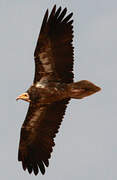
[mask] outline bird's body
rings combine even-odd
[[[46,12],[43,21],[34,55],[35,63],[35,74],[33,84],[28,90],[16,99],[22,99],[26,101],[30,102],[28,111],[24,122],[22,126],[20,140],[18,158],[19,161],[22,161],[22,165],[24,170],[28,169],[29,174],[33,171],[36,176],[40,170],[43,175],[45,172],[45,166],[48,167],[49,165],[49,160],[51,156],[51,153],[55,144],[54,139],[62,121],[65,111],[66,107],[68,103],[71,98],[80,99],[95,93],[101,89],[90,82],[85,80],[73,83],[73,47],[72,43],[73,39],[73,25],[72,27],[73,20],[71,20],[73,13],[72,13],[65,17],[67,11],[66,7],[62,12],[61,7],[56,10],[56,6],[54,6],[51,13],[48,18],[48,9]]]
[[[68,98],[82,99],[82,98],[92,94],[95,92],[97,92],[99,90],[97,86],[96,85],[94,90],[94,84],[84,80],[85,81],[80,81],[76,83],[69,83],[69,84],[58,82],[53,82],[55,81],[49,82],[37,82],[37,83],[32,85],[27,91],[30,97],[30,100],[35,103],[37,103],[43,105],[50,104]],[[87,90],[83,90],[87,88]],[[87,87],[89,85],[88,89]],[[84,84],[84,89],[83,87]],[[90,88],[90,93],[89,91]],[[83,94],[86,93],[85,95]],[[86,94],[89,93],[91,94]]]
[[[30,95],[31,98],[32,96],[32,101],[37,102],[41,104],[49,104],[54,102],[59,101],[66,98],[67,96],[67,87],[65,83],[61,84],[60,82],[49,82],[43,83],[37,82],[36,84],[31,86],[28,91],[28,92]]]

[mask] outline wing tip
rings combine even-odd
[[[30,175],[32,172],[33,172],[35,176],[36,176],[40,171],[43,176],[45,173],[45,166],[48,167],[49,166],[49,162],[47,158],[47,160],[35,162],[36,163],[24,163],[26,162],[22,161],[22,167],[24,171],[27,170]]]
[[[44,163],[47,168],[49,165],[49,160],[47,159],[48,160],[43,160]]]
[[[56,4],[55,4],[52,9],[55,11],[56,9]]]

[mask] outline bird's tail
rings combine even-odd
[[[102,89],[91,82],[86,80],[83,80],[81,81],[69,84],[68,85],[68,95],[70,98],[81,99],[85,97],[89,96],[101,90]]]

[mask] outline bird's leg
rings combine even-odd
[[[101,90],[102,89],[91,82],[86,80],[83,80],[81,81],[69,84],[68,85],[68,95],[70,98],[81,99],[85,97],[89,96]]]

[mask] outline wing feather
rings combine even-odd
[[[49,17],[48,14],[48,10],[46,11],[41,28],[36,48],[34,53],[35,63],[35,71],[34,84],[44,78],[46,79],[49,78],[52,80],[55,79],[55,81],[59,80],[63,83],[69,83],[73,82],[73,72],[72,74],[73,66],[73,47],[72,43],[73,35],[73,25],[72,27],[73,20],[71,20],[73,13],[72,13],[65,17],[67,11],[66,7],[63,11],[60,6],[56,11],[56,6],[54,6]],[[64,115],[67,103],[68,103],[69,99],[68,99],[44,106],[40,106],[37,104],[30,103],[26,118],[22,126],[21,130],[19,147],[18,160],[22,162],[23,169],[26,170],[26,168],[30,174],[33,171],[36,176],[40,170],[43,175],[45,172],[45,166],[48,167],[49,165],[49,160],[51,156],[51,152],[53,151],[53,147],[55,144],[54,139],[58,131]]]
[[[74,13],[70,13],[67,17],[66,15],[67,11],[67,8],[63,9],[63,11],[61,11],[61,7],[59,7],[56,11],[56,6],[54,6],[50,14],[50,16],[48,16],[48,9],[46,12],[44,18],[39,36],[34,54],[35,62],[35,72],[34,83],[38,81],[40,81],[40,79],[44,77],[48,78],[48,76],[52,78],[53,76],[55,80],[61,80],[61,82],[65,82],[68,83],[72,82],[73,78],[73,72],[72,74],[73,66],[73,47],[72,43],[73,37],[73,25],[72,27],[73,19],[71,22],[70,20],[73,14]]]
[[[51,152],[53,151],[53,147],[55,144],[54,139],[62,121],[62,119],[64,115],[66,107],[67,102],[68,104],[68,100],[69,99],[58,102],[57,102],[47,106],[39,107],[40,106],[34,104],[30,104],[28,112],[25,120],[22,127],[21,131],[19,148],[18,159],[20,161],[22,161],[22,165],[24,170],[28,169],[29,174],[30,173],[34,172],[35,175],[37,175],[39,171],[39,169],[43,175],[45,172],[45,166],[48,167],[49,165],[49,160],[51,156]]]

